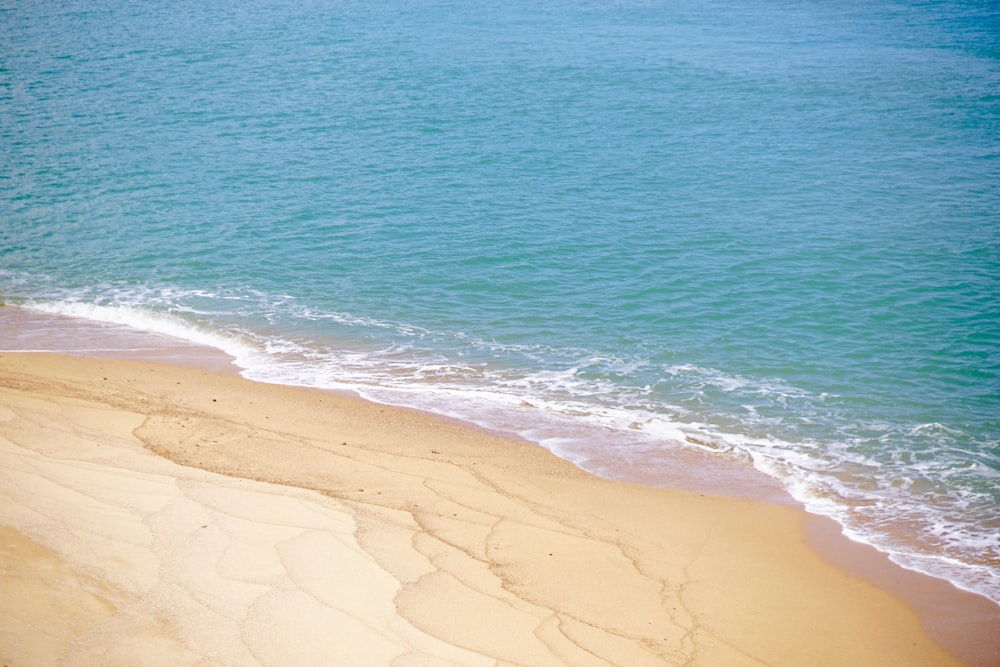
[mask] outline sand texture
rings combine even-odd
[[[350,396],[268,385],[203,371],[141,362],[35,354],[2,354],[0,360],[0,660],[5,665],[698,665],[958,665],[925,635],[914,612],[896,598],[828,564],[804,543],[803,514],[796,508],[625,484],[596,478],[528,443],[503,438],[418,412],[372,404]]]

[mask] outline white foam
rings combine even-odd
[[[179,316],[126,305],[102,305],[71,301],[40,301],[30,300],[22,304],[22,308],[50,314],[73,317],[123,326],[143,331],[156,333],[196,344],[219,349],[233,357],[239,362],[259,353],[250,342],[234,334],[228,334],[207,330]]]

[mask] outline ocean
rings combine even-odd
[[[529,439],[598,474],[665,486],[767,475],[812,512],[836,518],[850,537],[876,546],[902,565],[943,578],[1000,603],[1000,7],[986,0],[911,1],[439,2],[40,2],[0,6],[0,299],[24,309],[78,317],[207,344],[230,353],[244,376],[261,381],[355,391],[374,400],[436,411]],[[1,340],[2,349],[32,349],[24,340]]]

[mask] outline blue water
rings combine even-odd
[[[622,2],[151,3],[97,1],[80,5],[53,2],[7,3],[0,9],[0,296],[9,303],[159,331],[224,348],[252,379],[324,387],[353,387],[373,399],[437,410],[524,435],[593,471],[656,482],[671,477],[664,453],[694,448],[749,464],[777,478],[810,510],[835,517],[853,537],[875,544],[900,562],[1000,600],[1000,8],[988,1]]]

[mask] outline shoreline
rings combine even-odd
[[[780,512],[792,512],[803,542],[830,567],[848,574],[852,578],[860,578],[877,587],[897,598],[904,601],[919,613],[929,636],[958,655],[968,664],[994,664],[1000,650],[1000,643],[993,636],[1000,614],[1000,609],[984,598],[957,590],[947,582],[906,570],[890,562],[885,554],[852,542],[828,525],[824,528],[820,519],[807,514],[800,508],[784,507]],[[183,375],[197,373],[202,385],[233,381],[255,387],[246,390],[253,394],[275,391],[324,396],[330,401],[346,401],[354,405],[367,405],[364,410],[390,413],[401,419],[430,424],[430,433],[449,432],[449,437],[488,441],[490,447],[503,447],[509,464],[514,465],[519,458],[539,459],[545,470],[558,470],[558,480],[582,478],[607,489],[613,488],[632,498],[632,490],[640,495],[653,494],[661,500],[669,496],[703,496],[696,494],[644,487],[597,478],[556,457],[537,446],[480,432],[474,427],[455,423],[448,419],[406,409],[370,403],[359,398],[333,395],[321,391],[260,384],[236,377],[235,367],[220,368],[220,356],[208,355],[209,363],[207,369],[200,354],[186,355],[186,346],[178,346],[182,349],[167,352],[166,358],[153,359],[175,365],[179,357],[191,362],[188,369],[174,368]],[[232,457],[219,459],[216,452],[215,458],[202,458],[206,453],[193,450],[182,453],[163,445],[157,453],[186,466],[219,472],[239,478],[248,478],[268,482],[277,482],[299,488],[313,488],[301,479],[290,479],[280,476],[269,480],[269,473],[258,465],[254,474],[245,467],[247,462]],[[391,562],[391,549],[379,544],[380,537],[370,537],[385,527],[377,518],[366,517],[365,521],[374,521],[366,529],[363,524],[354,533],[366,535],[373,540],[367,551],[381,551],[382,557]],[[357,489],[314,489],[340,502],[359,503],[370,511],[373,506],[363,501],[361,486]],[[767,504],[717,497],[713,503],[735,503],[758,508]],[[83,366],[106,363],[88,353],[79,363]],[[117,361],[107,361],[113,367],[149,366],[133,360],[121,364]],[[399,564],[381,563],[385,569],[392,571]],[[472,458],[482,458],[483,452],[481,444]],[[107,350],[106,359],[124,356]],[[532,494],[520,498],[521,502],[531,503]],[[16,355],[17,357],[36,359],[35,355]],[[518,485],[505,477],[505,484]],[[141,351],[133,356],[145,359]],[[373,424],[368,424],[370,438]],[[574,502],[580,502],[581,498],[574,496]],[[541,585],[538,581],[532,581],[533,586]],[[4,359],[13,355],[2,353]],[[402,582],[399,572],[396,580]],[[438,452],[430,456],[437,459]]]

